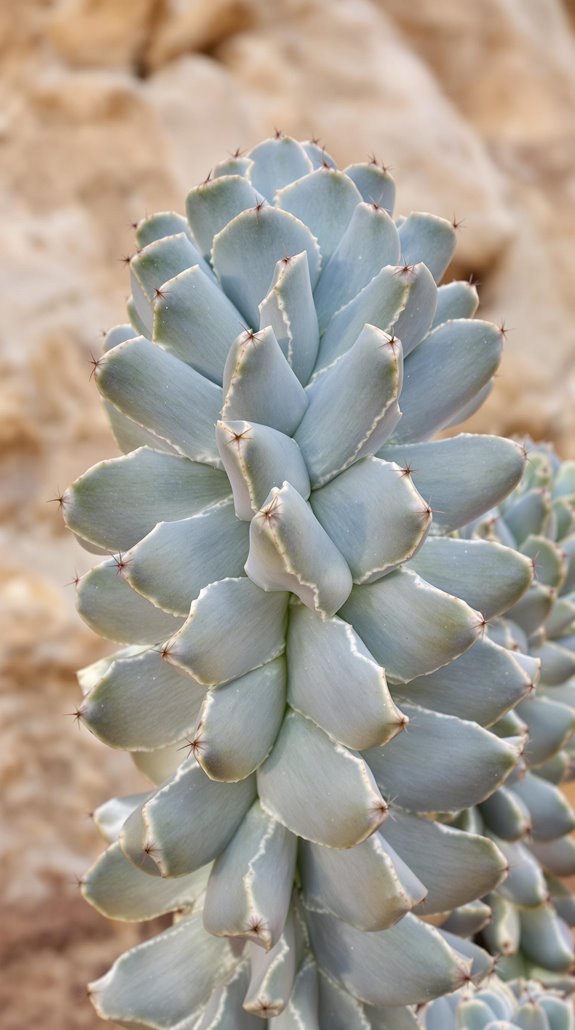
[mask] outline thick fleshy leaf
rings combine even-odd
[[[368,1023],[365,1014],[364,1006],[347,991],[330,977],[320,967],[318,971],[319,1001],[319,1010],[321,1015],[322,1025],[327,1025],[332,1030],[371,1030],[371,1023]]]
[[[258,770],[258,791],[263,807],[291,831],[308,840],[337,848],[352,847],[368,837],[383,821],[387,810],[366,763],[357,755],[331,739],[309,719],[291,711],[286,717],[271,755]]]
[[[279,658],[231,682],[208,691],[204,699],[200,714],[200,722],[196,736],[196,757],[207,775],[216,780],[234,781],[245,778],[256,769],[270,752],[280,727],[285,710],[286,696],[286,672],[284,658]]]
[[[123,556],[126,564],[126,575],[130,585],[141,594],[163,609],[177,615],[187,616],[192,600],[209,584],[225,577],[241,575],[248,551],[248,527],[235,517],[233,503],[230,498],[208,508],[189,518],[174,522],[161,522],[138,544]]]
[[[131,751],[130,756],[136,767],[155,786],[159,786],[175,774],[182,761],[182,751],[190,748],[187,739],[185,742],[172,744],[162,748],[158,748],[152,751]]]
[[[494,383],[492,378],[467,402],[450,418],[443,428],[448,429],[460,425],[469,419],[482,407],[492,391]]]
[[[125,454],[129,453],[141,447],[145,447],[171,454],[177,453],[175,449],[166,441],[138,424],[118,410],[115,406],[103,398],[103,407],[112,432],[120,450]]]
[[[479,983],[488,974],[494,971],[494,961],[493,957],[475,943],[441,928],[439,932],[441,936],[448,944],[458,956],[471,961],[471,967],[470,974],[474,983]]]
[[[399,231],[402,261],[409,265],[424,261],[436,281],[441,279],[455,251],[456,240],[455,231],[452,224],[445,219],[427,213],[413,212],[400,224]]]
[[[541,675],[542,681],[549,685],[559,685],[569,678],[575,675],[575,654],[560,645],[560,642],[544,641],[541,646],[532,646],[532,654],[541,660]]]
[[[476,287],[469,281],[454,281],[439,287],[437,293],[437,303],[433,326],[434,327],[448,320],[466,318],[472,318],[477,310],[479,299]]]
[[[248,941],[246,949],[250,957],[251,973],[250,981],[243,1004],[245,1010],[261,1017],[279,1015],[287,1004],[293,987],[298,960],[298,952],[293,914],[290,910],[280,937],[273,947],[267,952]]]
[[[571,706],[555,701],[552,692],[550,696],[539,696],[527,698],[518,709],[518,713],[528,726],[529,734],[525,751],[525,759],[529,765],[539,765],[552,757],[569,741],[575,729],[575,712]]]
[[[436,670],[461,654],[477,640],[481,627],[481,616],[462,601],[447,594],[428,584],[413,572],[400,568],[374,583],[355,587],[341,611],[342,617],[352,624],[377,661],[384,667],[389,680],[401,683]]]
[[[125,551],[152,530],[158,522],[186,518],[230,495],[230,485],[224,473],[187,459],[142,447],[125,456],[104,461],[96,465],[73,483],[65,493],[64,516],[67,524],[72,531],[109,551]]]
[[[502,880],[506,872],[506,860],[499,849],[486,837],[460,830],[453,827],[395,810],[393,816],[388,819],[382,834],[409,866],[412,871],[426,886],[428,893],[420,907],[421,915],[446,911],[463,905],[495,888]]]
[[[384,743],[396,735],[406,722],[402,714],[395,706],[387,688],[384,671],[374,660],[361,640],[350,625],[337,618],[321,618],[304,606],[291,606],[287,642],[288,702],[292,708],[312,718],[315,723],[347,747],[359,749]]]
[[[373,277],[386,265],[396,265],[399,257],[399,235],[391,218],[383,208],[377,209],[372,204],[360,203],[356,207],[342,239],[331,258],[323,270],[314,294],[320,329],[324,330],[332,316],[366,286]]]
[[[249,521],[263,505],[272,487],[279,487],[285,482],[289,482],[306,500],[310,493],[309,475],[297,443],[291,438],[270,427],[242,420],[217,422],[216,435],[220,455],[234,494],[235,511],[238,518]]]
[[[232,174],[219,176],[192,189],[186,199],[186,208],[187,216],[195,238],[205,257],[210,256],[214,236],[218,233],[237,215],[261,202],[264,198],[243,175]]]
[[[314,379],[307,390],[309,405],[295,434],[295,438],[302,450],[313,486],[320,487],[355,462],[379,449],[396,424],[399,414],[397,402],[402,380],[402,360],[400,345],[376,327],[366,325],[353,347]],[[361,406],[356,405],[358,396],[362,398]]]
[[[347,562],[356,583],[372,582],[397,565],[413,557],[425,538],[428,528],[428,520],[421,517],[425,503],[415,488],[410,477],[397,465],[372,456],[358,462],[313,494],[311,500],[313,511]]]
[[[365,1012],[370,1021],[370,1030],[419,1030],[419,1025],[415,1013],[411,1008],[401,1007],[374,1008],[370,1006],[365,1006]]]
[[[531,535],[541,535],[550,511],[550,499],[546,491],[537,487],[527,491],[517,498],[513,498],[503,511],[506,524],[512,533],[519,546]]]
[[[499,838],[495,838],[498,847],[505,856],[508,864],[508,874],[499,888],[499,893],[517,905],[529,907],[540,904],[545,900],[547,892],[545,881],[541,867],[522,843],[518,842],[510,842]]]
[[[434,329],[406,360],[401,398],[402,419],[394,435],[394,441],[401,443],[424,440],[445,426],[461,407],[473,398],[495,373],[500,360],[502,341],[500,330],[492,324],[479,320],[453,320]]]
[[[398,269],[393,266],[386,266],[379,271],[360,292],[356,295],[333,316],[321,338],[320,348],[315,370],[316,372],[326,367],[352,347],[366,324],[370,324],[382,330],[390,330],[393,325],[395,335],[399,337],[394,325],[404,309],[410,294],[410,285],[405,276],[398,274]]]
[[[481,611],[485,619],[489,619],[506,611],[526,592],[532,580],[532,569],[530,561],[514,550],[490,541],[429,537],[410,563],[410,567],[428,582],[442,590],[462,598],[472,607]]]
[[[287,255],[277,263],[270,290],[260,305],[260,329],[271,326],[282,351],[300,382],[304,384],[308,381],[316,360],[319,344],[319,328],[312,292],[307,255],[305,251],[293,256]]]
[[[346,174],[335,169],[322,167],[288,184],[277,192],[277,206],[292,213],[308,226],[318,241],[324,265],[329,260],[341,239],[356,206],[362,199],[360,192]]]
[[[153,323],[153,305],[164,284],[186,269],[196,265],[200,267],[204,275],[213,280],[213,273],[190,238],[189,232],[181,233],[161,238],[151,243],[138,252],[131,260],[130,265],[133,300],[139,318],[146,329],[146,336],[150,337]]]
[[[166,746],[193,732],[197,724],[206,688],[199,685],[189,676],[182,673],[164,661],[157,650],[149,650],[137,656],[113,662],[109,669],[83,702],[81,708],[83,719],[94,733],[112,747],[144,751]]]
[[[137,338],[119,345],[109,352],[96,371],[96,379],[101,393],[127,416],[169,442],[179,452],[195,460],[219,466],[220,460],[215,443],[214,428],[222,402],[222,390],[179,360],[143,338]],[[195,417],[189,418],[191,410]]]
[[[433,527],[447,534],[487,512],[512,490],[520,480],[525,464],[521,449],[513,441],[494,436],[462,434],[453,438],[422,443],[385,446],[378,455],[389,461],[394,461],[404,468],[410,467],[410,474],[417,489],[433,508]]]
[[[301,842],[299,865],[302,882],[303,900],[307,907],[316,911],[329,913],[362,930],[370,931],[386,929],[399,921],[407,912],[424,899],[427,893],[426,888],[377,831],[365,841],[353,848],[342,850]]]
[[[331,156],[321,144],[319,140],[309,140],[301,143],[301,145],[305,151],[314,168],[325,166],[336,168],[337,164]]]
[[[553,589],[535,582],[513,607],[506,613],[506,617],[514,622],[529,636],[541,626],[552,609],[556,595]]]
[[[452,911],[448,918],[441,926],[442,930],[455,934],[460,937],[471,937],[480,932],[489,922],[491,918],[490,906],[481,901],[473,901]]]
[[[255,798],[255,779],[251,778],[235,783],[217,783],[208,778],[194,758],[188,758],[179,768],[173,778],[160,787],[142,807],[130,816],[122,831],[120,842],[126,856],[135,864],[153,872],[152,863],[162,876],[175,877],[191,873],[217,857],[229,842]]]
[[[505,898],[498,894],[492,894],[489,899],[492,916],[490,924],[484,928],[483,937],[486,945],[493,954],[508,955],[516,954],[520,945],[520,928],[519,911],[517,907]]]
[[[144,793],[112,798],[101,805],[94,811],[93,816],[94,822],[103,838],[110,844],[116,842],[120,835],[123,825],[134,810],[144,803],[149,794]]]
[[[201,591],[197,600],[192,603],[189,617],[170,645],[168,659],[188,670],[199,682],[212,686],[237,678],[278,656],[284,649],[288,595],[279,593],[267,594],[254,585],[249,578],[229,578],[212,584]]]
[[[252,149],[248,155],[252,163],[249,172],[249,176],[252,183],[269,201],[273,201],[276,192],[285,185],[309,173],[312,167],[311,161],[302,144],[290,137],[281,135],[276,138],[267,139]]]
[[[550,842],[536,841],[531,841],[529,846],[533,854],[546,870],[558,877],[566,877],[575,875],[575,841],[570,837],[563,837]]]
[[[190,230],[185,218],[181,215],[172,211],[164,211],[145,217],[138,223],[135,236],[138,248],[143,248],[157,240],[162,239],[167,236],[171,236],[182,233],[186,233],[191,238]]]
[[[487,827],[498,837],[511,841],[515,841],[525,837],[531,830],[531,817],[528,810],[524,804],[511,788],[499,787],[480,807],[481,815]]]
[[[154,306],[153,341],[215,383],[221,384],[224,366],[231,345],[241,331],[243,323],[241,315],[219,287],[196,265],[184,271],[164,284]]]
[[[248,812],[228,846],[215,861],[210,877],[203,912],[204,925],[208,932],[218,935],[244,937],[252,940],[267,950],[277,943],[285,924],[291,897],[296,858],[297,840],[283,826],[263,811],[257,801]]]
[[[556,914],[551,905],[546,904],[536,908],[524,909],[520,912],[521,930],[521,948],[528,958],[547,969],[556,972],[568,972],[572,967],[574,958],[573,945],[569,928]]]
[[[246,332],[239,337],[229,351],[224,371],[224,402],[221,415],[225,420],[244,419],[269,426],[290,436],[300,423],[308,403],[305,391],[283,355],[271,327],[267,327],[256,334]]]
[[[430,675],[418,677],[398,688],[396,695],[435,711],[477,722],[482,725],[491,725],[532,690],[538,678],[538,662],[529,656],[511,652],[483,636],[461,656]]]
[[[405,306],[393,327],[394,334],[401,340],[405,358],[423,340],[431,326],[436,307],[437,289],[433,277],[425,264],[419,263],[406,269],[402,267],[398,273],[402,281],[408,284],[409,290]]]
[[[205,866],[190,875],[171,879],[152,878],[134,866],[125,856],[118,843],[113,843],[100,857],[82,879],[82,894],[89,903],[108,918],[126,921],[140,921],[155,918],[165,913],[190,907],[205,890],[208,880],[210,866]]]
[[[423,1002],[455,989],[467,979],[471,963],[457,956],[435,929],[408,914],[393,928],[372,933],[364,933],[330,916],[309,912],[308,919],[313,949],[320,966],[342,983],[356,997],[371,1004],[396,1006]]]
[[[565,560],[559,546],[542,536],[533,534],[527,537],[522,543],[521,552],[532,559],[537,580],[546,585],[560,589],[565,578],[566,568]]]
[[[250,971],[249,961],[242,961],[233,971],[232,975],[220,986],[215,989],[199,1021],[191,1024],[187,1022],[181,1025],[181,1030],[261,1030],[262,1025],[258,1018],[245,1012],[242,1007],[243,1001],[249,981]]]
[[[563,597],[557,599],[552,611],[545,624],[545,630],[550,637],[559,637],[559,643],[562,647],[566,646],[561,634],[575,625],[575,592]]]
[[[300,1030],[304,1027],[308,1030],[319,1030],[318,1013],[318,977],[316,963],[308,955],[301,965],[296,975],[293,988],[287,1005],[281,1014],[270,1021],[269,1026],[275,1030]]]
[[[84,620],[95,632],[109,639],[129,644],[156,644],[164,640],[179,628],[182,620],[162,611],[134,591],[126,581],[116,561],[110,559],[97,566],[79,580],[77,592],[77,609]]]
[[[401,806],[416,812],[454,812],[478,803],[487,797],[506,777],[518,760],[518,745],[503,740],[476,724],[414,706],[403,704],[402,709],[410,720],[408,730],[384,747],[369,749],[364,755],[384,796],[394,799]]]
[[[214,986],[230,972],[235,961],[227,943],[206,933],[203,929],[200,916],[193,915],[159,935],[138,945],[120,957],[107,974],[90,985],[91,1000],[100,1016],[122,1026],[167,1030],[195,1014],[198,1018]]]
[[[308,228],[298,219],[288,212],[259,204],[254,208],[242,212],[233,219],[214,237],[212,256],[214,268],[225,292],[254,329],[259,325],[259,304],[266,296],[271,286],[277,262],[286,256],[292,256],[306,250],[312,289],[317,282],[321,263],[321,258],[318,243]]]
[[[384,169],[373,162],[359,163],[348,166],[345,170],[346,175],[351,178],[360,192],[364,201],[369,202],[385,209],[388,213],[392,215],[395,198],[395,184],[390,174]]]
[[[549,841],[569,833],[575,828],[575,814],[565,797],[558,787],[529,772],[512,784],[513,791],[523,801],[531,816],[533,840]]]
[[[245,569],[250,579],[265,591],[293,591],[309,608],[329,616],[333,615],[348,597],[352,587],[352,577],[346,562],[329,536],[315,517],[311,508],[292,485],[286,482],[281,488],[274,487],[260,510],[252,520],[249,531],[250,547]]]

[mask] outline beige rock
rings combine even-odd
[[[48,24],[49,38],[60,55],[71,65],[111,66],[138,65],[143,59],[149,36],[154,30],[160,5],[156,0],[128,0],[124,2],[116,0],[63,0],[57,6]]]

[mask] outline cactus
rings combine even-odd
[[[468,986],[448,997],[437,1000],[428,1005],[420,1017],[423,1030],[574,1030],[575,1026],[572,1005],[559,992],[543,988],[541,984],[535,981],[517,980],[505,985],[497,976],[492,976],[477,989]]]
[[[518,484],[524,465],[524,450],[512,441],[464,434],[435,442],[432,435],[465,419],[485,398],[500,358],[502,331],[474,317],[478,295],[468,282],[436,287],[454,251],[454,228],[444,220],[420,212],[392,221],[393,182],[374,161],[340,170],[320,146],[279,136],[223,163],[187,197],[187,218],[164,212],[139,223],[128,324],[110,331],[93,371],[123,456],[96,465],[68,489],[61,500],[66,523],[84,546],[104,559],[77,584],[78,609],[89,626],[122,649],[81,672],[79,719],[107,745],[127,750],[154,785],[149,793],[105,802],[95,816],[109,847],[83,880],[85,898],[111,919],[140,920],[175,912],[174,926],[121,958],[90,990],[99,1014],[123,1026],[198,1030],[253,1027],[401,1027],[414,1024],[409,1005],[428,1001],[488,972],[492,961],[481,948],[425,921],[494,891],[507,869],[506,859],[491,840],[430,818],[478,805],[504,781],[518,761],[524,739],[488,730],[530,691],[536,664],[486,636],[487,623],[520,602],[532,581],[531,559],[494,540],[441,538],[491,510]]]
[[[483,941],[491,951],[507,957],[498,968],[503,975],[532,977],[550,982],[557,978],[563,984],[575,961],[571,928],[575,923],[575,906],[570,892],[560,880],[575,873],[575,845],[569,833],[575,828],[575,813],[558,786],[575,775],[575,462],[561,462],[550,448],[536,447],[527,440],[528,463],[521,483],[498,509],[468,528],[471,538],[489,539],[515,547],[532,559],[535,576],[533,584],[514,607],[489,627],[488,634],[520,656],[530,654],[542,667],[537,691],[523,701],[493,729],[506,735],[513,731],[525,734],[526,744],[523,760],[507,780],[478,810],[460,819],[458,825],[488,834],[506,855],[512,872],[494,894],[486,899],[494,917],[481,933]]]

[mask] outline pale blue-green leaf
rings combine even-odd
[[[319,328],[311,285],[307,253],[303,252],[293,256],[287,255],[277,262],[270,290],[260,304],[260,329],[271,326],[282,351],[300,382],[305,385],[308,381],[315,364],[319,345]]]
[[[397,688],[397,696],[435,711],[477,722],[489,726],[500,718],[509,708],[513,707],[533,689],[538,677],[538,663],[529,656],[512,652],[483,636],[464,654],[435,672],[426,676],[418,677]]]
[[[168,236],[184,233],[191,237],[190,229],[186,220],[182,215],[172,211],[164,211],[142,218],[136,228],[136,242],[140,250],[155,241]]]
[[[261,1030],[262,1024],[258,1017],[245,1012],[242,1007],[242,1003],[249,981],[250,972],[249,961],[244,960],[237,965],[232,974],[225,982],[214,990],[200,1020],[192,1025],[186,1023],[178,1027],[178,1030]]]
[[[279,593],[267,594],[254,585],[247,577],[226,579],[206,587],[192,604],[189,617],[171,644],[168,659],[183,667],[202,683],[212,686],[237,678],[278,656],[284,649],[288,595]]]
[[[297,841],[283,826],[267,814],[257,800],[245,817],[236,833],[226,848],[215,861],[210,877],[203,912],[204,926],[209,933],[226,936],[236,936],[250,939],[267,950],[277,943],[284,927],[291,898],[296,859]]]
[[[273,201],[276,192],[287,184],[309,173],[312,168],[312,163],[303,145],[287,135],[265,140],[249,151],[248,155],[252,163],[249,172],[249,176],[252,183],[268,200]]]
[[[571,832],[575,827],[575,814],[565,796],[559,788],[536,775],[528,771],[514,782],[512,787],[513,791],[523,802],[530,813],[532,825],[532,835],[534,840],[550,841]]]
[[[481,408],[492,391],[494,382],[491,378],[476,394],[455,413],[443,427],[446,430],[460,425],[469,419]]]
[[[351,748],[359,749],[385,743],[405,725],[403,715],[395,706],[387,688],[384,670],[377,664],[350,625],[337,618],[321,618],[304,606],[293,605],[290,611],[287,642],[288,700],[291,707],[309,717],[338,741]],[[354,687],[350,695],[350,683]]]
[[[531,535],[539,535],[544,534],[544,527],[550,511],[550,498],[546,491],[538,488],[534,488],[513,499],[504,509],[504,518],[507,526],[512,533],[516,541],[520,545]]]
[[[227,943],[206,933],[203,929],[200,916],[193,915],[153,938],[138,945],[120,957],[105,976],[90,984],[91,999],[100,1017],[129,1028],[144,1027],[153,1030],[169,1030],[195,1013],[199,1016],[214,986],[232,970],[235,960]]]
[[[404,705],[402,709],[411,721],[405,732],[383,747],[368,750],[364,755],[384,796],[395,799],[400,806],[416,812],[453,812],[481,802],[504,780],[516,763],[519,755],[518,746],[501,739],[476,724],[414,706]]]
[[[131,751],[130,756],[136,767],[155,786],[159,786],[166,780],[175,774],[183,758],[182,750],[191,750],[187,739],[152,751]]]
[[[515,841],[525,837],[531,830],[531,816],[525,805],[513,790],[501,785],[480,807],[481,816],[487,827],[497,836],[508,841]]]
[[[149,533],[158,522],[186,518],[230,495],[230,485],[224,473],[184,458],[141,447],[128,455],[100,462],[74,482],[66,492],[63,511],[66,523],[72,531],[109,551],[125,551]]]
[[[291,484],[285,482],[281,488],[273,487],[263,506],[252,520],[249,531],[250,545],[245,570],[250,579],[265,591],[292,591],[311,609],[329,616],[333,616],[349,595],[352,587],[352,578],[348,565],[329,536],[316,518],[310,506]]]
[[[533,856],[521,842],[511,842],[495,837],[496,844],[507,860],[508,868],[508,873],[504,881],[499,887],[499,893],[510,901],[517,905],[530,907],[542,903],[547,895],[547,889],[543,873],[539,864]]]
[[[441,924],[441,928],[460,937],[473,937],[483,929],[489,922],[491,918],[490,906],[479,900],[474,900],[452,911],[446,921]]]
[[[104,337],[102,350],[106,352],[114,348],[118,344],[134,338],[134,327],[130,324],[120,324],[109,330]]]
[[[361,291],[385,265],[397,265],[400,249],[398,232],[391,218],[383,208],[375,209],[372,204],[360,203],[356,207],[342,239],[320,277],[314,294],[320,329],[324,330],[335,313]]]
[[[452,224],[447,220],[431,214],[419,212],[413,212],[403,220],[399,228],[399,233],[402,262],[411,265],[424,261],[436,281],[441,279],[454,254],[456,243],[456,235]]]
[[[516,905],[497,892],[488,897],[492,915],[491,922],[484,928],[483,937],[486,945],[493,954],[510,955],[516,954],[520,945],[520,928],[519,911]]]
[[[436,306],[437,290],[433,277],[425,264],[420,263],[408,268],[398,268],[397,273],[402,282],[408,284],[408,293],[405,305],[393,326],[393,332],[402,342],[404,358],[424,339],[431,326]]]
[[[241,575],[248,552],[248,526],[235,517],[232,497],[203,510],[189,518],[171,522],[161,522],[139,543],[124,555],[127,579],[132,587],[153,603],[172,614],[187,616],[191,602],[205,586],[222,578]]]
[[[341,616],[351,623],[377,661],[385,668],[388,679],[394,682],[404,683],[416,677],[435,671],[467,650],[477,639],[481,630],[481,616],[464,602],[435,588],[407,569],[398,569],[374,583],[355,587],[341,611]]]
[[[318,1019],[318,977],[316,964],[309,955],[304,960],[298,970],[295,979],[293,988],[288,1002],[282,1013],[269,1021],[270,1030],[320,1030]],[[351,1030],[350,1026],[345,1030]]]
[[[559,589],[562,587],[566,574],[566,562],[561,550],[561,546],[543,536],[531,533],[523,542],[521,546],[521,552],[529,557],[533,562],[535,576],[540,583]]]
[[[246,951],[250,957],[251,975],[250,981],[243,1004],[244,1010],[261,1017],[280,1015],[287,1004],[294,985],[296,970],[299,960],[293,913],[289,911],[281,935],[271,949],[267,952],[249,941],[246,947]]]
[[[212,178],[216,179],[222,176],[233,175],[246,176],[252,164],[251,160],[247,157],[240,156],[239,151],[237,154],[229,157],[216,164],[212,171]]]
[[[352,164],[345,168],[345,174],[353,181],[360,192],[364,201],[369,202],[383,208],[391,215],[393,211],[395,199],[395,183],[387,171],[373,162]]]
[[[157,450],[172,454],[176,453],[175,449],[164,440],[139,425],[121,412],[107,400],[103,399],[103,406],[114,437],[120,450],[125,454],[144,446]]]
[[[195,265],[165,283],[154,307],[153,341],[167,351],[216,384],[221,384],[224,366],[230,347],[242,329],[243,321],[239,313],[220,288]]]
[[[366,325],[352,348],[315,378],[306,391],[309,401],[309,405],[295,434],[295,438],[302,450],[314,488],[321,486],[359,459],[373,453],[380,448],[397,423],[399,415],[397,402],[402,382],[402,358],[400,345],[376,327]],[[359,396],[362,400],[361,405],[356,404]]]
[[[363,198],[351,179],[343,172],[322,166],[280,189],[277,193],[277,206],[292,213],[308,226],[318,241],[324,266],[331,257],[341,239],[357,205]]]
[[[164,640],[180,627],[182,620],[160,610],[132,589],[126,581],[114,559],[109,559],[93,569],[80,579],[77,591],[77,608],[84,621],[97,633],[109,639],[128,644],[156,644]]]
[[[398,465],[374,457],[370,457],[358,462],[313,494],[311,500],[313,511],[346,560],[356,583],[372,582],[413,556],[424,540],[429,526],[427,519],[421,516],[425,503],[410,479]]]
[[[268,327],[255,334],[242,333],[230,349],[224,370],[224,401],[221,413],[225,420],[244,419],[269,426],[290,436],[299,424],[308,404],[306,393],[281,351],[272,328]]]
[[[559,877],[566,877],[575,875],[575,841],[570,837],[563,837],[551,842],[531,841],[529,847],[533,854],[546,870]]]
[[[152,878],[134,866],[125,856],[118,842],[114,843],[102,854],[82,879],[82,893],[85,899],[101,913],[111,919],[127,921],[139,921],[151,919],[180,908],[190,907],[206,889],[210,868],[206,865],[188,876],[171,879]]]
[[[228,844],[255,798],[255,777],[235,783],[218,783],[209,779],[194,758],[189,758],[180,766],[175,775],[156,791],[144,805],[130,816],[122,832],[120,842],[127,857],[138,866],[150,858],[162,876],[173,877],[191,873],[217,857]],[[138,851],[139,837],[142,845]]]
[[[186,199],[186,213],[195,238],[205,257],[209,258],[212,248],[213,238],[219,232],[235,217],[243,211],[254,207],[264,199],[244,175],[232,173],[220,175],[209,181],[202,183],[190,191]]]
[[[154,303],[166,282],[193,265],[198,265],[206,276],[213,280],[213,273],[190,238],[189,233],[181,232],[176,234],[156,240],[137,252],[130,262],[132,293],[135,308],[138,316],[145,327],[152,329]]]
[[[114,797],[100,805],[93,813],[93,819],[102,837],[110,844],[116,842],[119,837],[124,824],[133,811],[146,801],[148,794],[134,794],[121,797]]]
[[[516,551],[493,542],[481,540],[465,540],[430,536],[410,562],[410,567],[428,582],[442,590],[462,598],[472,607],[482,612],[486,620],[507,611],[527,591],[532,579],[531,562]]]
[[[234,494],[235,511],[238,518],[249,521],[262,506],[272,487],[280,487],[284,481],[289,482],[306,500],[310,493],[309,475],[297,443],[291,438],[268,426],[241,420],[217,422],[216,431],[217,444],[222,461]]]
[[[304,842],[300,844],[299,864],[304,902],[308,908],[321,912],[327,912],[362,930],[369,931],[386,929],[399,921],[406,913],[425,898],[427,889],[385,841],[380,833],[376,832],[365,841],[353,848],[341,850]]]
[[[541,677],[543,682],[549,685],[559,685],[575,674],[575,654],[566,648],[561,647],[560,642],[544,641],[541,646],[532,646],[532,654],[541,660]]]
[[[333,168],[337,167],[336,163],[329,153],[325,149],[321,144],[319,140],[314,139],[300,142],[313,167],[316,168],[326,165]]]
[[[529,636],[541,627],[547,617],[552,610],[556,595],[553,589],[535,582],[523,596],[506,614],[506,618],[517,624],[523,632]]]
[[[573,945],[570,931],[566,924],[557,916],[550,904],[544,904],[536,908],[524,909],[520,911],[521,931],[521,948],[525,955],[532,961],[554,972],[568,972],[572,967],[574,959]]]
[[[435,315],[433,322],[433,327],[451,319],[472,318],[477,311],[479,299],[476,287],[469,281],[453,281],[445,285],[439,287],[437,293],[437,303]]]
[[[202,705],[198,730],[196,757],[207,775],[214,780],[234,781],[245,778],[257,768],[270,752],[281,725],[286,703],[286,672],[284,658],[278,658],[236,680],[208,691]]]
[[[385,446],[378,455],[389,461],[394,461],[404,468],[410,467],[410,474],[417,489],[433,508],[433,528],[447,533],[462,526],[488,511],[510,492],[521,478],[525,463],[522,452],[515,442],[498,437],[461,434],[453,438],[432,442]]]
[[[286,256],[292,256],[306,250],[312,289],[317,282],[321,264],[321,257],[317,241],[308,228],[299,219],[287,212],[267,206],[258,206],[237,215],[214,237],[212,256],[214,268],[225,292],[254,329],[259,325],[259,304],[265,298],[271,287],[277,262]]]
[[[132,275],[131,280],[132,294],[127,298],[126,305],[126,311],[132,327],[131,337],[136,335],[151,336],[152,332],[153,314],[151,305],[145,296],[137,280]]]
[[[113,662],[109,669],[83,702],[81,707],[82,717],[92,731],[108,745],[129,750],[147,751],[166,746],[193,732],[197,724],[206,688],[199,685],[189,676],[182,673],[163,660],[159,652],[153,649],[137,656]]]
[[[308,919],[313,949],[320,966],[342,983],[356,997],[373,1005],[396,1006],[419,1003],[453,990],[464,982],[469,975],[470,963],[459,956],[448,946],[437,930],[408,913],[393,929],[364,933],[330,916],[309,912]]]
[[[571,706],[561,703],[560,699],[555,700],[552,692],[547,695],[526,698],[518,708],[518,713],[528,726],[529,734],[526,745],[524,756],[528,764],[537,766],[551,758],[569,741],[575,729],[575,711]]]
[[[366,324],[370,324],[382,330],[391,329],[406,305],[410,289],[409,285],[394,266],[385,266],[345,306],[341,307],[333,317],[322,335],[317,362],[315,368],[316,372],[326,367],[352,347]]]
[[[545,630],[550,637],[559,637],[558,643],[562,646],[566,646],[561,635],[567,631],[572,627],[575,627],[575,591],[570,594],[557,599],[551,612],[545,623]]]
[[[286,717],[271,755],[257,771],[258,791],[263,807],[291,831],[308,840],[337,848],[352,847],[368,837],[383,821],[387,810],[370,771],[360,756],[335,742],[309,719],[290,711]]]
[[[414,1010],[406,1007],[398,1008],[375,1008],[366,1005],[365,1010],[366,1015],[369,1019],[369,1024],[370,1030],[419,1030],[419,1024]]]
[[[461,407],[471,400],[493,375],[500,361],[502,342],[500,330],[488,322],[477,320],[455,320],[443,324],[432,331],[405,361],[403,389],[401,395],[402,418],[393,438],[398,443],[423,441],[445,426]]]
[[[494,958],[483,949],[479,947],[475,942],[466,939],[441,928],[439,932],[442,937],[453,950],[455,954],[463,958],[471,961],[471,977],[474,983],[479,983],[488,974],[494,971]]]
[[[326,1026],[333,1030],[371,1030],[371,1024],[367,1019],[363,1005],[346,990],[327,975],[323,969],[319,968],[318,973],[320,1026]]]
[[[179,360],[144,338],[138,338],[119,345],[108,353],[97,369],[95,376],[100,392],[125,415],[168,442],[179,452],[193,459],[219,466],[220,460],[215,443],[214,428],[222,402],[222,390]],[[195,417],[189,418],[191,410]]]

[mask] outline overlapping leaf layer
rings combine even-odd
[[[81,673],[81,719],[104,743],[128,750],[155,786],[149,794],[109,801],[96,814],[109,848],[84,879],[86,899],[111,918],[137,920],[175,911],[174,927],[128,953],[91,989],[98,1012],[121,1026],[188,1030],[269,1028],[400,1028],[414,1025],[410,1006],[438,997],[489,971],[491,958],[474,944],[430,923],[494,890],[506,873],[507,858],[493,841],[444,820],[485,801],[513,772],[524,744],[522,734],[500,732],[500,719],[532,690],[539,662],[490,637],[485,628],[531,595],[532,556],[488,539],[441,538],[485,514],[517,485],[525,463],[522,447],[497,437],[459,436],[434,442],[434,434],[465,419],[483,401],[499,361],[502,333],[474,317],[478,297],[468,282],[436,287],[454,251],[454,229],[445,220],[418,213],[392,220],[393,182],[374,162],[339,170],[319,146],[281,137],[223,163],[187,199],[187,219],[167,212],[141,222],[132,271],[131,324],[112,330],[94,374],[123,456],[97,465],[74,483],[62,499],[66,521],[81,542],[104,559],[78,583],[78,609],[90,626],[122,649]]]

